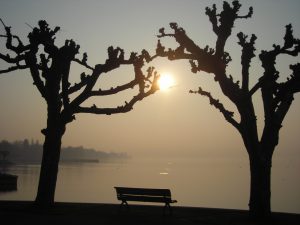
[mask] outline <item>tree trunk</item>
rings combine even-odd
[[[259,219],[269,217],[271,212],[271,162],[271,158],[266,159],[261,157],[257,156],[250,155],[250,168],[251,178],[250,191],[249,212],[251,217],[255,219]]]
[[[61,128],[58,128],[50,130],[50,129],[46,131],[45,140],[43,147],[43,156],[41,166],[39,182],[38,190],[36,198],[35,203],[42,206],[51,206],[54,202],[55,193],[59,162],[61,146],[61,141],[63,134]]]
[[[35,203],[41,206],[51,206],[54,202],[55,193],[58,170],[60,155],[61,147],[61,143],[62,137],[65,131],[66,124],[62,122],[60,114],[60,109],[61,105],[59,101],[56,100],[55,95],[51,95],[52,98],[48,102],[48,108],[47,129],[41,132],[45,135],[45,139],[43,147],[43,154],[41,166],[39,183],[38,190],[36,198]]]

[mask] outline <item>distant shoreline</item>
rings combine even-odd
[[[105,163],[122,161],[122,162],[127,159],[119,158],[121,159],[64,159],[60,160],[59,164],[61,165],[68,164],[94,164]],[[0,167],[4,167],[4,168],[13,166],[32,165],[41,165],[41,162],[33,161],[29,161],[21,162],[23,161],[15,162],[6,161],[8,162],[1,162],[0,160]]]
[[[26,139],[22,141],[9,142],[4,140],[0,141],[0,155],[3,159],[2,160],[0,156],[0,166],[5,166],[11,164],[40,164],[42,160],[43,149],[43,145],[36,141],[32,141],[30,142]],[[61,148],[60,161],[62,163],[95,163],[104,162],[110,160],[114,160],[125,159],[130,158],[128,154],[124,152],[114,152],[100,151],[90,148],[85,148],[81,146],[74,147],[70,146]]]
[[[65,160],[61,160],[60,163],[98,163],[101,161],[98,159],[63,159]]]

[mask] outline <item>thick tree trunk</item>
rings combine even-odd
[[[48,96],[50,97],[47,99],[48,109],[47,128],[41,132],[45,135],[45,139],[43,147],[43,154],[41,166],[39,183],[38,190],[36,198],[35,203],[41,206],[51,206],[54,202],[55,193],[58,170],[60,155],[61,147],[61,143],[62,137],[65,131],[66,124],[62,120],[60,113],[61,107],[61,103],[58,97],[58,92],[59,88],[57,88],[56,82],[50,83],[49,81],[51,87]]]
[[[259,219],[269,217],[271,212],[271,158],[267,159],[256,156],[250,155],[250,168],[251,178],[250,191],[249,212],[251,217],[255,219]]]
[[[61,146],[61,141],[64,131],[62,127],[58,126],[59,127],[52,127],[52,129],[47,129],[45,135],[45,140],[43,148],[43,155],[40,173],[40,176],[38,190],[36,198],[35,203],[42,206],[51,206],[54,202],[55,193],[59,162]]]

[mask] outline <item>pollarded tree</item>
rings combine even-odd
[[[0,74],[21,70],[29,69],[35,85],[47,104],[47,127],[41,131],[45,137],[43,148],[43,153],[38,190],[35,202],[38,204],[47,206],[53,204],[54,200],[61,146],[61,141],[66,129],[66,125],[76,119],[74,114],[81,113],[104,114],[108,115],[128,112],[133,109],[134,104],[148,96],[155,93],[158,89],[157,81],[160,76],[155,72],[153,67],[149,67],[145,75],[143,71],[144,62],[150,60],[150,56],[144,49],[140,55],[136,53],[131,53],[130,57],[125,59],[124,49],[111,47],[108,48],[108,57],[105,63],[92,66],[88,65],[87,58],[87,54],[83,53],[82,59],[76,58],[80,47],[72,40],[66,40],[64,46],[58,47],[55,43],[55,35],[61,29],[58,27],[51,29],[45,21],[41,20],[35,28],[28,35],[29,43],[25,45],[18,36],[12,34],[11,27],[6,26],[1,19],[6,34],[0,36],[6,39],[6,50],[14,55],[0,53],[0,59],[11,66],[0,70]],[[134,77],[131,81],[120,86],[110,88],[106,90],[96,89],[96,84],[102,74],[112,71],[123,65],[133,65]],[[123,105],[113,108],[102,108],[94,104],[90,108],[82,105],[92,98],[97,97],[113,95],[136,87],[138,88],[138,93]],[[71,63],[78,63],[86,69],[91,71],[89,75],[81,74],[79,83],[71,83],[70,79],[70,71]]]
[[[211,105],[218,109],[223,115],[225,119],[240,133],[249,156],[251,176],[251,181],[249,207],[250,213],[253,217],[264,217],[269,215],[271,211],[270,201],[271,197],[271,173],[272,155],[279,141],[279,133],[283,121],[294,99],[294,94],[300,91],[300,64],[290,65],[292,73],[285,82],[278,82],[279,74],[275,67],[277,56],[282,55],[297,56],[300,51],[300,41],[294,38],[291,24],[287,25],[284,40],[283,46],[277,45],[273,45],[273,49],[268,51],[262,51],[259,56],[264,72],[252,88],[249,84],[249,70],[252,58],[255,57],[255,42],[257,36],[253,35],[249,38],[241,32],[237,34],[238,42],[242,49],[241,60],[242,67],[241,76],[241,82],[234,82],[231,75],[227,74],[226,68],[231,60],[230,56],[225,50],[225,45],[228,38],[231,35],[234,24],[237,19],[248,18],[252,16],[253,10],[251,6],[247,15],[243,16],[238,15],[241,4],[237,1],[233,1],[231,6],[227,1],[223,3],[223,12],[217,13],[216,5],[206,8],[206,13],[212,25],[213,30],[217,37],[216,43],[214,48],[207,47],[202,48],[195,44],[195,42],[189,38],[184,29],[180,27],[175,23],[170,23],[170,26],[174,33],[166,34],[164,28],[159,29],[159,38],[168,37],[173,37],[180,46],[175,49],[165,50],[159,39],[157,45],[156,54],[162,57],[168,57],[169,60],[187,59],[190,63],[192,73],[203,71],[214,76],[214,80],[218,83],[223,94],[229,100],[236,106],[240,120],[235,119],[234,113],[226,109],[222,103],[208,92],[199,87],[198,91],[189,91],[192,93],[199,94],[208,98]],[[253,95],[259,90],[261,91],[264,113],[264,123],[262,135],[259,138],[255,107],[253,103]]]

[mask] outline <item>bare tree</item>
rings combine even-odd
[[[1,19],[6,34],[0,36],[6,39],[6,50],[14,55],[4,54],[0,53],[0,59],[11,66],[0,70],[0,74],[6,73],[18,70],[29,69],[35,85],[47,104],[47,127],[41,131],[45,137],[43,148],[43,155],[38,190],[35,202],[38,204],[47,206],[52,204],[54,200],[61,146],[61,141],[66,129],[66,125],[76,119],[74,114],[81,113],[104,114],[108,115],[128,112],[132,110],[135,103],[154,93],[158,90],[157,82],[159,75],[155,72],[153,67],[149,67],[145,75],[142,69],[145,61],[151,60],[147,51],[143,50],[141,54],[132,53],[128,59],[125,59],[124,50],[120,48],[108,47],[108,57],[105,63],[92,66],[88,65],[86,52],[81,59],[76,58],[80,47],[72,40],[66,40],[64,46],[58,47],[55,43],[55,35],[60,30],[59,26],[52,29],[49,26],[44,20],[39,21],[38,26],[34,28],[28,35],[29,43],[25,45],[18,36],[12,34],[11,27],[5,25]],[[133,65],[134,77],[130,82],[107,90],[96,89],[96,83],[101,75],[116,69],[123,65]],[[123,105],[113,108],[102,108],[95,105],[88,107],[82,105],[93,97],[99,97],[113,95],[136,87],[139,92]],[[90,76],[84,73],[80,74],[80,83],[71,83],[70,78],[69,80],[71,63],[78,63],[86,69],[90,71]],[[39,54],[40,50],[44,52]]]
[[[165,50],[159,39],[157,45],[156,54],[162,57],[168,57],[169,60],[187,59],[190,63],[192,73],[203,71],[214,76],[214,79],[219,85],[224,97],[231,101],[236,107],[239,114],[239,121],[234,117],[234,113],[226,108],[218,99],[214,98],[210,92],[204,90],[200,87],[195,91],[190,91],[190,93],[199,94],[208,98],[211,105],[218,109],[227,121],[240,133],[249,156],[251,175],[251,185],[249,205],[250,215],[254,217],[264,217],[270,215],[271,209],[270,203],[271,195],[271,186],[270,188],[272,156],[279,139],[279,133],[283,121],[294,99],[294,94],[300,91],[300,64],[290,65],[292,73],[285,82],[278,82],[279,74],[275,66],[277,57],[281,55],[298,56],[300,49],[300,40],[293,37],[292,25],[287,25],[284,40],[283,46],[273,44],[273,49],[268,51],[262,51],[259,56],[264,72],[252,88],[249,84],[249,70],[252,58],[254,58],[256,35],[249,37],[241,32],[237,34],[238,42],[242,49],[241,60],[242,67],[241,76],[241,82],[234,82],[232,76],[226,73],[226,68],[231,60],[230,54],[224,51],[227,38],[231,35],[234,24],[237,19],[250,18],[254,12],[251,6],[247,15],[243,16],[238,15],[241,5],[238,1],[233,1],[232,5],[227,2],[223,2],[223,10],[218,14],[215,3],[212,8],[206,7],[206,13],[212,25],[213,30],[217,37],[216,43],[214,48],[206,47],[202,48],[195,44],[195,42],[189,38],[184,29],[180,27],[175,23],[170,23],[170,27],[175,32],[166,34],[164,27],[159,30],[158,38],[169,37],[173,37],[180,46],[175,49]],[[259,90],[261,91],[264,113],[264,123],[262,135],[259,138],[255,108],[253,101],[253,95]]]

